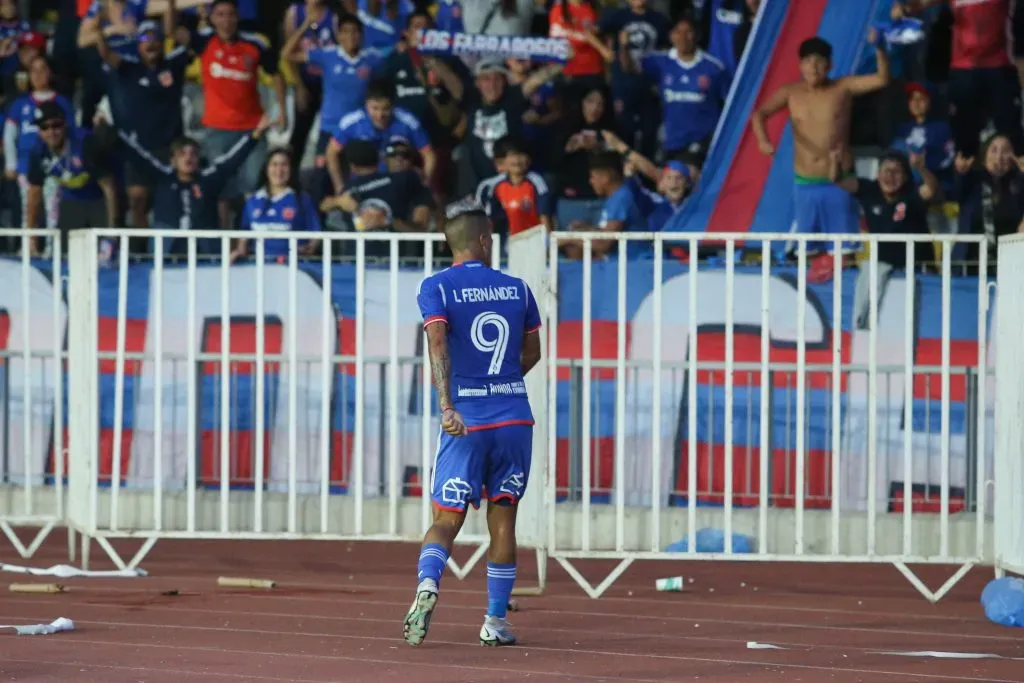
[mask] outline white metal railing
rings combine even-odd
[[[1000,381],[997,385],[995,458],[997,475],[995,479],[995,565],[999,575],[1007,571],[1024,575],[1024,426],[1021,421],[1024,414],[1024,354],[1020,341],[1020,333],[1024,326],[1024,307],[1013,293],[1024,291],[1024,235],[1013,235],[1000,239],[998,286],[1000,291],[1011,294],[998,298],[997,317],[998,321],[996,367]]]
[[[445,239],[439,234],[324,233],[320,234],[94,230],[71,236],[71,289],[94,294],[72,306],[72,364],[81,359],[72,386],[72,437],[83,436],[74,446],[69,523],[83,534],[82,561],[88,562],[88,542],[94,538],[119,567],[136,566],[160,538],[341,539],[419,539],[431,520],[429,481],[436,432],[430,378],[416,300],[417,282],[434,271],[434,246]],[[464,576],[487,549],[482,525],[471,520],[462,541],[478,545],[467,565],[450,564],[457,575]],[[128,248],[131,237],[154,238],[155,251],[152,266],[131,265]],[[145,543],[130,562],[119,557],[108,538],[141,537]],[[233,239],[253,240],[255,261],[231,264],[229,257]],[[399,268],[404,245],[419,245],[425,252],[422,268]],[[97,404],[110,424],[106,453],[99,452],[100,436],[76,425],[100,425]],[[117,259],[106,269],[95,258],[100,241],[113,239]],[[369,408],[386,416],[386,432],[377,438],[366,428]],[[300,264],[298,243],[306,238],[319,242],[321,255]],[[144,310],[144,348],[129,349],[129,326],[139,328],[139,310]],[[278,239],[288,245],[284,262],[267,262],[267,244]],[[101,391],[97,361],[112,363],[101,400],[78,400]],[[403,469],[418,469],[421,493],[413,497],[402,476]],[[169,264],[166,239],[179,239],[184,265]],[[248,407],[230,398],[242,382],[250,383]],[[390,265],[374,268],[367,252],[381,248]],[[243,338],[232,340],[233,326],[240,318],[251,324]],[[379,380],[368,373],[368,361],[377,359],[386,372]],[[101,324],[114,345],[98,354]],[[248,432],[252,449],[238,448],[237,432]],[[524,546],[542,548],[539,537],[525,532]],[[177,361],[184,359],[185,376],[172,376]],[[371,384],[382,401],[368,406]],[[347,247],[353,263],[334,260]],[[251,409],[252,420],[240,428],[241,414]],[[237,471],[250,454],[251,472]],[[419,357],[416,366],[404,362],[411,354]],[[495,241],[495,266],[502,251]]]
[[[0,450],[2,454],[0,481],[4,484],[0,502],[0,530],[22,558],[32,557],[54,528],[64,521],[64,403],[63,362],[65,306],[62,288],[62,246],[57,230],[37,230],[27,233],[22,230],[0,228],[0,241],[17,242],[20,257],[0,260],[0,282],[4,293],[0,308],[0,367],[2,374],[0,409],[5,417],[0,422]],[[30,236],[48,244],[52,276],[48,277],[32,266],[27,240]],[[26,546],[14,530],[17,526],[37,528],[31,540]]]
[[[549,521],[548,551],[593,598],[601,595],[635,559],[712,559],[894,563],[927,598],[938,601],[974,564],[986,558],[987,384],[981,380],[974,414],[964,418],[975,423],[976,507],[968,524],[950,514],[951,430],[952,246],[962,243],[980,245],[978,274],[972,281],[975,321],[957,320],[955,325],[975,327],[977,358],[970,364],[985,378],[989,298],[987,252],[982,238],[973,236],[628,233],[614,236],[619,252],[631,245],[654,243],[647,267],[633,270],[625,262],[594,264],[593,243],[610,238],[606,233],[554,233],[548,260],[557,259],[560,247],[569,241],[582,242],[580,297],[582,465],[580,499],[573,505],[556,505]],[[931,481],[932,462],[924,463],[925,485],[937,485],[940,500],[938,515],[914,511],[914,482],[921,477],[914,417],[918,299],[914,287],[920,276],[905,278],[903,294],[890,308],[901,308],[903,381],[902,514],[879,512],[880,484],[889,474],[879,472],[879,275],[878,244],[906,243],[905,272],[915,272],[914,244],[942,242],[939,299],[930,303],[940,306],[940,452],[937,481]],[[768,484],[777,447],[771,439],[770,401],[761,396],[758,419],[758,497],[747,510],[735,505],[734,467],[737,342],[739,329],[758,336],[759,387],[770,387],[771,353],[780,335],[795,349],[795,491],[790,511],[771,504]],[[855,400],[843,391],[844,355],[851,353],[842,333],[851,313],[843,295],[844,242],[871,245],[865,267],[868,280],[867,386],[862,389],[863,453],[843,439],[843,415]],[[595,339],[615,333],[613,377],[625,379],[627,359],[643,358],[650,372],[632,387],[615,382],[613,509],[594,510],[591,462]],[[718,510],[700,506],[698,484],[701,443],[697,414],[700,386],[701,329],[709,326],[723,331],[723,483]],[[826,444],[829,500],[828,510],[805,510],[810,424],[808,354],[812,342],[828,355],[831,372],[827,377],[831,443]],[[669,341],[673,342],[673,360],[688,362],[685,430],[671,429],[669,413],[685,414],[679,406],[664,407],[662,381]],[[665,247],[686,246],[691,255],[708,242],[724,246],[724,268],[708,269],[694,262],[666,273]],[[906,565],[917,562],[958,564],[962,567],[937,592],[929,591]],[[808,282],[808,244],[821,243],[831,251],[832,285],[826,288]],[[796,266],[783,284],[790,297],[777,296],[780,280],[772,272],[772,243],[795,244]],[[616,568],[596,588],[580,575],[571,561],[591,558],[620,560]],[[672,454],[686,470],[684,491],[667,484],[668,450],[679,431],[687,451]],[[650,418],[631,425],[624,414],[628,394],[650,395]],[[719,526],[725,538],[721,552],[700,552],[696,544],[700,525]],[[755,239],[760,265],[752,269],[736,266],[739,247]],[[754,553],[735,552],[733,533],[739,531],[754,536]],[[816,302],[831,288],[831,315],[812,307],[808,294],[817,286]],[[549,355],[549,386],[557,386],[561,358]],[[558,438],[549,435],[549,471],[558,467]],[[688,540],[687,552],[665,552],[681,530]],[[851,492],[849,477],[864,468],[863,491]],[[673,492],[687,501],[684,515],[666,504]],[[647,465],[645,473],[631,483],[626,475],[635,461]],[[915,536],[914,525],[938,517],[934,530]],[[550,346],[558,350],[559,317],[550,322]],[[644,506],[626,502],[638,486],[646,490]],[[552,269],[552,288],[562,294],[560,269]],[[555,477],[548,483],[548,500],[558,500]],[[557,413],[557,398],[549,392],[548,414]],[[595,317],[603,318],[604,325],[596,332]],[[890,286],[886,306],[894,301]]]
[[[613,237],[621,244],[646,242],[656,247],[650,256],[632,261],[592,259],[588,246],[605,234],[534,232],[509,240],[509,269],[531,283],[547,323],[547,370],[534,370],[527,382],[537,421],[532,485],[520,513],[520,540],[536,550],[542,572],[549,551],[592,596],[599,596],[636,559],[724,559],[892,562],[930,599],[939,600],[974,563],[992,562],[991,510],[999,521],[1012,497],[992,498],[986,483],[1021,464],[992,454],[993,385],[986,379],[989,300],[987,252],[982,248],[976,277],[953,277],[951,249],[944,249],[939,275],[880,281],[876,247],[865,262],[867,330],[850,329],[856,277],[848,273],[825,284],[807,281],[808,244],[904,242],[981,243],[981,238],[948,236],[631,234]],[[440,263],[431,247],[415,269],[398,266],[403,245],[440,243],[441,235],[310,234],[95,230],[71,235],[68,321],[70,466],[67,523],[83,534],[83,563],[92,538],[121,566],[136,566],[159,538],[418,539],[430,519],[429,476],[436,427],[415,286]],[[707,242],[723,244],[725,265],[685,265],[665,256],[662,247],[676,242],[695,252]],[[906,568],[912,562],[961,564],[960,572],[933,594]],[[591,558],[620,560],[617,569],[596,588],[586,582],[572,563]],[[734,455],[739,447],[766,452],[789,468],[782,491],[767,486],[780,469],[764,456],[748,467]],[[152,265],[133,265],[124,246],[139,236],[158,239]],[[724,530],[724,553],[700,552],[692,541],[705,526]],[[785,379],[787,443],[778,445],[774,395],[779,376]],[[472,515],[466,529],[478,550],[457,575],[464,576],[486,549],[483,523]],[[253,240],[256,261],[228,265],[232,239]],[[54,330],[33,316],[32,353],[45,355]],[[796,243],[796,268],[772,265],[771,244]],[[108,538],[144,538],[140,552],[126,564]],[[581,262],[558,260],[558,247],[573,239],[588,247]],[[736,265],[743,239],[756,238],[760,265]],[[934,343],[925,351],[919,337],[921,300],[926,300]],[[100,266],[96,247],[110,237],[122,247],[112,264]],[[184,240],[180,265],[165,261],[164,237]],[[268,240],[286,240],[287,255],[280,264],[266,261]],[[299,239],[319,240],[320,256],[299,261]],[[749,555],[732,548],[733,531],[753,537],[756,547]],[[692,540],[685,553],[664,551],[680,535]],[[578,400],[568,396],[564,372],[578,378]],[[737,471],[755,478],[757,487],[734,486]],[[924,497],[939,500],[934,513],[915,509]],[[952,394],[973,380],[966,406]],[[595,456],[611,452],[611,479]],[[578,466],[578,487],[566,483],[566,469]],[[381,268],[371,263],[372,248],[389,257]],[[417,496],[404,476],[412,470],[420,479]],[[200,258],[200,239],[213,246],[210,260]],[[0,308],[11,310],[9,291],[0,293]],[[912,248],[904,269],[915,271]],[[45,265],[31,266],[46,281]],[[735,411],[746,400],[750,416]],[[960,490],[973,489],[964,506]]]

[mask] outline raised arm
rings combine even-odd
[[[281,49],[281,54],[286,60],[297,63],[306,63],[308,60],[308,53],[304,50],[300,49],[300,44],[305,32],[313,23],[312,15],[308,13],[303,23],[299,26],[290,30],[290,27],[294,26],[295,14],[294,7],[290,7],[285,18],[285,28],[286,40]]]
[[[94,44],[100,57],[111,69],[116,70],[121,66],[123,59],[120,54],[110,49],[107,43],[102,31],[97,31],[93,38]]]
[[[771,95],[754,113],[751,118],[751,125],[760,150],[764,155],[774,155],[775,148],[768,135],[765,125],[767,120],[780,111],[788,107],[791,86],[783,86]]]
[[[561,74],[564,68],[564,64],[555,63],[551,63],[535,70],[521,85],[522,94],[528,100],[534,93],[538,89]]]
[[[211,164],[200,172],[201,176],[207,179],[214,185],[219,187],[227,183],[230,177],[240,170],[257,142],[269,128],[271,124],[269,117],[264,115],[257,127],[251,134],[238,140],[236,144],[221,156],[213,160]]]
[[[632,149],[623,141],[611,131],[603,130],[602,133],[606,146],[615,151],[623,156],[623,162],[628,163],[632,163],[641,174],[655,182],[659,182],[661,177],[661,170],[648,158]]]
[[[137,164],[150,167],[160,175],[165,177],[169,177],[173,175],[173,170],[171,166],[160,161],[152,152],[141,145],[133,135],[129,135],[125,131],[118,129],[117,134],[123,143],[122,148],[132,159],[133,162]]]
[[[873,74],[843,77],[839,83],[849,92],[854,95],[862,95],[882,89],[890,83],[890,66],[884,41],[879,35],[877,30],[871,28],[869,32],[867,42],[875,47],[878,70]]]

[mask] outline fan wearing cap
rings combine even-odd
[[[113,176],[104,153],[91,133],[75,127],[68,121],[64,109],[53,100],[40,104],[37,110],[37,125],[42,142],[30,154],[27,172],[28,188],[26,206],[27,226],[39,225],[39,211],[43,201],[43,187],[48,178],[56,178],[60,184],[60,199],[56,227],[62,231],[62,237],[70,230],[81,228],[114,226],[118,224],[117,194]]]
[[[649,231],[660,231],[675,214],[682,209],[685,200],[692,189],[694,178],[694,172],[687,163],[678,159],[670,160],[660,169],[647,157],[633,150],[610,131],[602,131],[607,148],[621,154],[625,164],[626,184],[633,191],[638,207],[646,218]],[[657,189],[656,193],[648,190],[637,176],[637,172],[654,183]]]
[[[859,211],[853,198],[831,180],[831,160],[833,152],[839,151],[848,170],[852,164],[849,148],[850,113],[853,97],[876,91],[886,86],[890,80],[888,56],[876,30],[870,30],[867,42],[875,44],[878,70],[875,74],[851,76],[834,79],[830,77],[832,45],[817,36],[806,40],[799,47],[801,81],[784,85],[771,95],[752,116],[751,125],[762,154],[772,156],[775,148],[766,126],[767,121],[777,113],[788,109],[793,133],[795,184],[794,196],[796,231],[801,233],[854,234],[859,231]],[[819,252],[819,260],[824,263],[832,242],[807,245],[810,252]],[[780,136],[785,121],[779,120],[773,127],[773,135]],[[857,242],[843,246],[848,251],[858,248]]]
[[[124,55],[110,48],[102,35],[95,45],[110,75],[109,88],[116,127],[133,135],[138,144],[165,162],[169,160],[171,143],[183,135],[181,103],[186,70],[192,58],[186,48],[178,46],[165,56],[163,46],[163,32],[159,24],[145,21],[140,27],[136,55]],[[148,227],[149,200],[152,186],[155,181],[150,165],[127,162],[124,168],[124,179],[132,225],[138,228]]]
[[[422,31],[433,28],[433,20],[427,11],[417,11],[410,15],[403,40],[382,65],[381,77],[392,82],[395,88],[395,104],[413,114],[426,130],[437,160],[434,173],[426,180],[438,198],[448,196],[454,191],[455,171],[450,151],[456,146],[451,133],[462,113],[458,103],[470,75],[463,60],[453,56],[423,55],[416,46]],[[441,61],[448,67],[443,74],[434,66]],[[459,11],[458,2],[448,6],[451,11]],[[439,14],[447,6],[441,3],[438,7]]]
[[[357,139],[375,143],[382,157],[389,140],[397,137],[411,141],[422,157],[424,176],[428,178],[434,173],[436,158],[426,133],[418,120],[408,111],[393,105],[393,90],[390,84],[381,80],[375,80],[367,86],[365,107],[342,117],[327,150],[327,162],[330,178],[336,193],[340,193],[345,186],[342,174],[341,155],[346,146]]]
[[[38,125],[41,115],[40,108],[43,103],[54,102],[64,111],[66,121],[74,121],[74,107],[68,99],[52,90],[52,72],[46,59],[38,55],[31,64],[29,70],[30,92],[17,98],[7,109],[7,118],[3,130],[5,175],[8,180],[17,179],[21,197],[21,220],[24,227],[40,227],[27,222],[28,181],[27,176],[32,151],[41,144]],[[59,183],[55,178],[44,183],[44,201],[47,228],[54,228],[57,223],[59,195],[58,189]]]
[[[927,168],[937,176],[944,190],[952,192],[954,184],[954,162],[956,151],[952,130],[947,121],[929,116],[930,112],[931,98],[927,87],[920,83],[911,83],[906,85],[907,103],[911,121],[903,124],[897,129],[896,136],[892,144],[892,148],[911,154],[923,154]]]
[[[384,153],[387,172],[392,173],[400,173],[415,170],[415,162],[416,154],[415,150],[409,142],[403,138],[394,138],[387,143]]]
[[[454,129],[454,137],[463,141],[464,153],[459,161],[458,176],[459,181],[458,194],[462,196],[473,194],[482,180],[495,175],[497,171],[493,159],[493,147],[498,140],[508,135],[522,139],[523,118],[530,106],[529,100],[536,90],[559,75],[564,67],[560,64],[549,64],[537,69],[520,86],[511,86],[508,81],[508,70],[502,58],[486,56],[474,66],[475,88],[466,88],[459,99],[465,112]],[[434,60],[432,68],[445,83],[457,76],[442,60]]]
[[[339,210],[348,215],[356,231],[426,232],[434,203],[430,193],[415,171],[383,172],[379,170],[379,150],[374,142],[354,139],[346,149],[350,170],[345,192],[339,196],[327,196],[321,203],[320,209],[325,212]],[[366,242],[366,256],[386,258],[390,255],[390,246],[387,242]],[[401,257],[422,256],[422,246],[405,242],[400,248]]]

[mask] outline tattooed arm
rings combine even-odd
[[[451,394],[451,361],[447,341],[447,323],[439,320],[427,326],[426,331],[433,384],[437,391],[442,414],[442,428],[448,433],[454,436],[460,436],[466,434],[466,427],[460,414],[455,410]]]

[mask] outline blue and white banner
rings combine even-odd
[[[566,63],[571,55],[570,45],[567,39],[535,36],[501,36],[477,34],[457,33],[431,29],[421,32],[416,48],[423,54],[433,54],[482,57],[491,56],[546,62]]]

